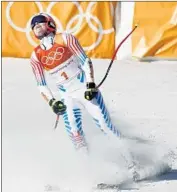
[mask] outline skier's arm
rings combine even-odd
[[[43,68],[42,68],[41,64],[37,58],[35,54],[35,52],[33,52],[31,57],[30,61],[32,68],[34,74],[37,82],[37,85],[41,94],[46,101],[49,102],[52,98],[53,100],[53,96],[49,88],[48,88],[44,74]]]
[[[46,100],[52,109],[54,113],[60,115],[64,114],[66,110],[66,106],[62,101],[58,101],[53,97],[52,93],[48,87],[46,81],[44,74],[43,69],[40,62],[39,61],[36,56],[34,52],[33,51],[30,62],[32,67],[33,72],[35,76],[37,83],[37,85],[41,94],[45,100]]]
[[[86,79],[87,83],[92,82],[94,82],[94,75],[93,66],[91,61],[90,58],[88,58],[80,44],[76,38],[71,34],[64,33],[63,36],[64,41],[65,43],[74,55],[76,55],[79,59],[81,63],[81,66],[85,73],[86,77]]]

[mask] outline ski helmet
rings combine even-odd
[[[32,18],[31,23],[31,29],[33,30],[36,24],[41,23],[46,23],[47,29],[45,33],[41,36],[40,37],[35,34],[36,38],[41,39],[46,36],[50,34],[51,32],[55,34],[56,34],[56,24],[52,17],[49,15],[45,13],[41,13],[36,15]]]

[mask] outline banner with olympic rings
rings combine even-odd
[[[92,58],[111,58],[115,49],[115,38],[114,17],[116,5],[116,2],[59,2],[41,2],[2,2],[2,57],[10,57],[29,58],[33,49],[37,46],[38,42],[35,38],[30,28],[30,22],[32,17],[36,14],[40,12],[45,12],[51,15],[54,19],[57,25],[57,32],[62,32],[66,31],[76,36],[88,56]]]
[[[65,31],[70,32],[77,37],[89,57],[94,58],[111,58],[118,43],[132,28],[135,24],[139,24],[137,29],[121,48],[117,55],[117,58],[124,58],[124,55],[129,55],[139,59],[145,59],[150,57],[155,58],[164,58],[177,59],[177,37],[176,33],[177,29],[177,2],[113,2],[87,2],[2,2],[2,56],[7,57],[16,57],[29,58],[33,49],[38,43],[30,30],[30,20],[33,15],[40,12],[46,12],[52,16],[53,16],[57,24],[57,32],[61,32]],[[132,6],[129,4],[135,4]]]

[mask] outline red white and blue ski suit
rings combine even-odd
[[[87,146],[82,126],[82,113],[78,103],[82,105],[90,114],[92,116],[95,123],[99,128],[105,132],[108,130],[110,130],[119,137],[119,133],[116,129],[112,123],[108,112],[104,103],[102,95],[99,90],[96,97],[91,101],[86,100],[84,97],[84,93],[86,90],[86,82],[94,82],[93,67],[81,46],[78,41],[72,34],[62,33],[57,36],[50,35],[42,39],[39,46],[36,47],[33,52],[31,58],[31,64],[34,74],[36,78],[38,87],[40,92],[44,98],[48,101],[54,97],[50,89],[47,85],[47,80],[45,77],[46,75],[54,80],[57,88],[61,96],[62,100],[67,107],[67,111],[63,115],[66,131],[73,142],[76,149]]]

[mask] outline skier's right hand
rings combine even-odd
[[[53,98],[53,100],[52,98],[49,102],[49,106],[50,105],[54,113],[56,113],[58,115],[63,115],[65,112],[67,107],[65,106],[67,105],[63,105],[65,104],[61,101],[55,101],[57,100]]]

